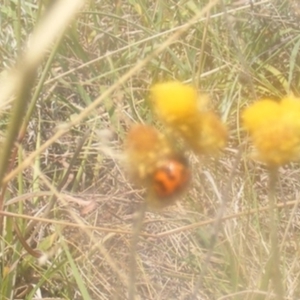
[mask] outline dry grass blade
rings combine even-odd
[[[26,78],[29,75],[39,66],[47,51],[54,41],[61,35],[77,13],[84,2],[83,0],[60,0],[55,2],[50,12],[45,17],[39,25],[28,42],[28,47],[24,55],[19,60],[20,66],[17,66],[17,69],[12,71],[8,76],[1,84],[0,107],[3,111],[9,100],[11,100],[17,89]]]
[[[7,137],[4,144],[0,162],[0,182],[1,182],[8,166],[11,150],[21,127],[21,121],[24,116],[26,109],[27,102],[30,98],[31,87],[35,78],[35,73],[37,68],[46,54],[46,50],[50,47],[54,40],[62,34],[83,3],[82,1],[79,0],[75,1],[58,1],[53,8],[38,27],[36,31],[33,35],[28,48],[24,55],[19,60],[19,65],[13,70],[11,72],[2,84],[0,99],[0,108],[4,108],[9,100],[13,97],[17,97],[14,101],[11,119],[7,132]],[[0,204],[1,210],[3,206],[3,198]]]
[[[56,38],[60,38],[83,3],[83,1],[57,1],[55,4],[36,29],[32,36],[27,49],[22,56],[19,57],[15,68],[9,71],[5,79],[2,80],[1,85],[0,105],[2,116],[13,99],[12,109],[7,128],[0,160],[0,181],[2,185],[0,203],[0,209],[2,212],[7,190],[7,183],[3,182],[3,178],[9,165],[13,165],[17,151],[12,155],[15,144],[18,136],[23,136],[26,128],[22,128],[22,123],[26,113],[26,108],[31,99],[31,90],[34,84],[38,68],[46,55],[46,51],[51,47]],[[36,254],[22,237],[17,222],[13,228],[13,223],[4,223],[4,219],[1,215],[0,222],[0,230],[3,234],[4,243],[12,244],[14,248],[14,255],[10,258],[14,261],[18,261],[22,244],[32,254]],[[11,272],[1,280],[0,292],[3,297],[11,299],[21,295],[13,287],[17,279],[17,273]],[[19,0],[18,5],[18,24],[17,28],[18,44],[20,49],[21,21],[21,3]],[[21,244],[14,241],[12,237],[13,229],[17,230]],[[22,192],[23,186],[21,181],[22,175],[19,175],[19,192]],[[33,293],[32,289],[26,289],[24,290]],[[2,262],[4,263],[8,257],[4,257]],[[21,204],[19,211],[24,210]],[[23,132],[20,135],[21,127]],[[6,8],[5,5],[0,8]],[[3,227],[6,230],[2,232]]]

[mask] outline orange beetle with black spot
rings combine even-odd
[[[174,157],[168,159],[162,160],[158,165],[153,174],[152,182],[152,186],[153,192],[155,197],[162,200],[166,199],[167,200],[171,199],[176,196],[182,193],[187,186],[190,180],[191,176],[187,161],[184,157]]]
[[[147,196],[146,201],[150,207],[159,208],[167,206],[173,203],[187,187],[191,176],[190,170],[188,166],[188,162],[183,153],[175,151],[173,142],[153,127],[148,125],[139,124],[132,127],[127,136],[125,143],[126,157],[126,161],[128,173],[132,180],[137,184],[147,189]]]

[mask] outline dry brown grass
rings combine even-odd
[[[289,92],[299,93],[299,36],[298,5],[296,1],[258,0],[253,7],[244,1],[225,1],[226,15],[220,1],[211,2],[210,19],[206,16],[202,1],[105,1],[89,1],[71,23],[72,11],[65,20],[66,12],[41,32],[44,44],[32,38],[33,51],[23,55],[23,69],[18,64],[12,74],[7,68],[14,65],[20,52],[25,50],[29,35],[45,12],[46,6],[38,1],[16,2],[5,0],[0,11],[2,29],[0,34],[1,76],[2,87],[0,98],[2,117],[0,124],[2,146],[0,178],[4,178],[1,195],[3,203],[2,219],[0,290],[2,299],[37,299],[39,292],[43,299],[127,299],[130,269],[131,233],[145,193],[129,183],[122,163],[123,140],[129,127],[136,122],[150,123],[164,130],[151,114],[147,101],[149,85],[161,79],[176,79],[193,83],[213,98],[211,106],[220,113],[230,130],[230,140],[222,156],[216,158],[190,157],[193,181],[188,193],[173,206],[160,212],[146,211],[136,250],[136,299],[244,299],[277,299],[271,282],[272,274],[264,271],[270,256],[268,198],[268,173],[265,167],[252,161],[244,143],[245,137],[240,128],[240,111],[256,97],[268,96],[279,98]],[[300,299],[299,231],[298,194],[300,174],[298,164],[290,164],[279,170],[280,184],[276,186],[279,227],[278,234],[285,299]],[[25,250],[22,235],[34,254],[39,254],[38,249],[48,255],[48,261],[42,265]],[[226,200],[221,227],[214,227],[215,218]],[[28,82],[25,75],[36,70],[36,78]],[[216,244],[211,248],[211,235],[217,229]],[[70,24],[59,41],[53,37],[60,35],[66,23]],[[15,236],[17,223],[22,236]],[[53,29],[51,40],[47,31]],[[18,109],[10,106],[20,102]],[[239,158],[238,149],[244,150]],[[191,296],[196,286],[196,295]]]

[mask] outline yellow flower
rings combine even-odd
[[[296,161],[300,159],[300,99],[293,97],[287,97],[278,102],[267,99],[262,100],[255,103],[244,111],[242,115],[243,124],[244,128],[248,131],[255,147],[256,147],[259,159],[271,166],[278,166],[292,161]]]
[[[153,102],[156,114],[163,120],[166,122],[173,123],[180,122],[187,119],[194,118],[195,112],[198,110],[197,105],[197,93],[195,89],[189,85],[185,85],[179,82],[173,81],[154,85],[151,89],[151,98]]]
[[[151,98],[154,109],[157,115],[173,133],[179,134],[190,148],[197,153],[202,154],[212,154],[224,147],[227,139],[227,130],[223,124],[213,112],[203,110],[203,103],[207,101],[207,97],[205,94],[198,97],[197,92],[193,87],[174,81],[154,85],[151,89]]]

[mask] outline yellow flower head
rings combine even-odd
[[[300,99],[292,97],[287,97],[278,102],[267,99],[262,100],[255,103],[244,111],[242,115],[243,125],[244,127],[249,133],[254,145],[258,152],[258,158],[264,162],[271,166],[279,166],[291,161],[296,161],[300,159]]]
[[[170,123],[179,122],[182,120],[186,120],[192,117],[193,118],[195,113],[198,109],[197,104],[197,91],[193,87],[174,81],[170,81],[172,82],[168,82],[154,85],[151,89],[151,99],[153,103],[156,114],[158,115],[160,119]]]
[[[175,133],[179,134],[190,148],[197,153],[202,154],[212,154],[224,147],[227,139],[227,132],[225,127],[216,115],[209,111],[204,111],[202,106],[204,102],[207,102],[207,96],[203,95],[198,99],[197,91],[192,87],[175,81],[176,82],[167,82],[154,85],[151,90],[151,99],[157,116]]]

